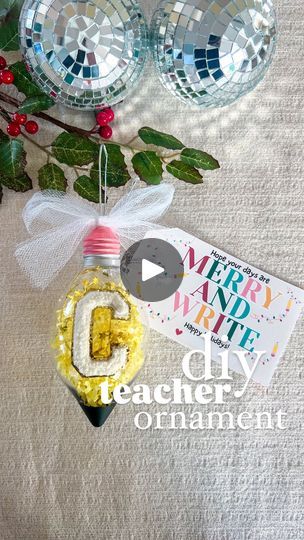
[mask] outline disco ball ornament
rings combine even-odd
[[[68,107],[84,109],[94,109],[114,105],[124,99],[138,81],[143,69],[147,52],[147,27],[144,16],[136,2],[131,0],[25,0],[20,16],[20,35],[22,51],[26,62],[35,80],[44,92]]]
[[[275,50],[276,40],[276,17],[271,0],[194,0],[186,1],[162,0],[159,4],[152,21],[152,49],[161,80],[167,89],[186,103],[204,108],[225,106],[252,90],[261,80],[270,64]]]

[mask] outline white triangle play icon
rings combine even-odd
[[[142,259],[142,281],[144,282],[157,276],[158,275],[162,274],[165,270],[160,266],[155,264],[148,260],[144,259]]]

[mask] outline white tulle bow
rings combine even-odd
[[[29,277],[33,286],[45,289],[72,257],[80,243],[89,230],[97,224],[112,227],[119,235],[122,247],[126,249],[133,243],[142,239],[149,230],[160,227],[155,223],[168,209],[172,201],[174,193],[174,187],[166,183],[160,185],[134,190],[127,193],[110,211],[108,215],[101,216],[96,207],[86,201],[71,195],[55,191],[36,192],[26,205],[23,211],[23,219],[31,238],[17,246],[15,254],[20,266]]]

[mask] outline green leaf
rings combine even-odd
[[[24,93],[28,97],[33,97],[38,95],[42,95],[41,89],[34,83],[30,74],[27,70],[23,62],[19,61],[11,65],[10,68],[14,75],[14,85],[17,87],[18,91]]]
[[[1,0],[0,3],[0,9],[2,9],[6,11],[10,11],[13,7],[15,3],[15,0]]]
[[[23,143],[19,140],[14,139],[10,139],[6,142],[2,142],[0,145],[0,174],[6,177],[11,178],[15,178],[21,175],[23,171],[25,164],[25,154],[23,148]]]
[[[125,185],[131,178],[126,165],[124,154],[122,153],[120,145],[110,143],[105,145],[107,150],[108,156],[107,183],[108,187],[119,187]],[[92,179],[98,183],[99,179],[99,158],[94,163],[91,169],[90,174],[91,179]],[[104,180],[105,170],[105,156],[103,152],[101,163],[102,181]]]
[[[23,2],[23,0],[0,0],[0,10],[2,9],[6,11],[10,11],[15,8],[19,7],[20,8],[22,6]]]
[[[161,181],[163,172],[162,163],[159,157],[156,152],[150,151],[143,151],[145,152],[140,152],[134,155],[132,159],[132,163],[135,171],[138,176],[144,181],[148,184],[159,184]]]
[[[32,182],[29,176],[23,171],[26,164],[25,155],[23,144],[20,140],[10,139],[0,142],[0,183],[10,189],[20,192],[25,192],[32,188]]]
[[[62,191],[66,191],[67,181],[64,175],[64,171],[57,165],[52,163],[49,163],[40,168],[38,172],[38,182],[41,189],[44,190],[48,189]]]
[[[185,148],[181,154],[181,159],[183,162],[188,164],[199,169],[212,170],[216,169],[220,167],[219,162],[209,154],[200,150],[195,149],[191,148]]]
[[[19,106],[18,111],[20,113],[30,114],[51,108],[54,104],[54,102],[49,96],[42,94],[41,95],[35,96],[28,98],[26,98],[24,102]]]
[[[0,0],[0,25],[7,24],[7,22],[11,21],[12,20],[18,20],[19,18],[21,8],[24,1],[25,0]]]
[[[72,166],[76,165],[80,166],[89,164],[94,161],[98,154],[99,146],[87,138],[77,134],[62,132],[55,140],[52,145],[52,148],[54,155],[59,162]]]
[[[5,51],[17,51],[20,47],[19,42],[18,23],[18,19],[6,22],[1,26],[0,37],[0,50]]]
[[[99,188],[98,183],[87,176],[82,174],[74,183],[74,189],[80,196],[89,201],[97,203],[99,202]],[[104,202],[104,193],[102,190],[102,197]]]
[[[0,143],[9,141],[9,136],[0,129]]]
[[[146,144],[150,144],[164,148],[169,149],[175,150],[179,150],[183,149],[185,145],[177,139],[171,135],[157,131],[148,127],[144,127],[139,130],[138,134],[142,141],[146,143]]]
[[[199,171],[193,167],[187,164],[177,160],[173,160],[172,162],[167,165],[167,171],[175,177],[186,182],[194,184],[198,184],[203,182],[203,178]]]
[[[7,177],[1,174],[0,179],[2,185],[17,192],[25,192],[32,189],[32,181],[28,174],[24,172],[21,173],[21,174],[15,177],[11,176],[12,177]]]
[[[5,0],[0,0],[0,3],[2,7],[2,2],[4,1],[5,4],[7,4],[9,13],[9,19],[19,19],[19,16],[24,0]]]
[[[14,4],[14,1],[12,0],[0,0],[0,15],[1,27],[4,23],[5,25],[5,19],[8,15],[8,13],[12,8]]]

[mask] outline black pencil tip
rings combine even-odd
[[[100,427],[104,424],[116,405],[116,403],[112,403],[112,404],[100,407],[93,407],[85,405],[78,396],[74,390],[70,389],[72,394],[74,396],[89,420],[94,427]]]

